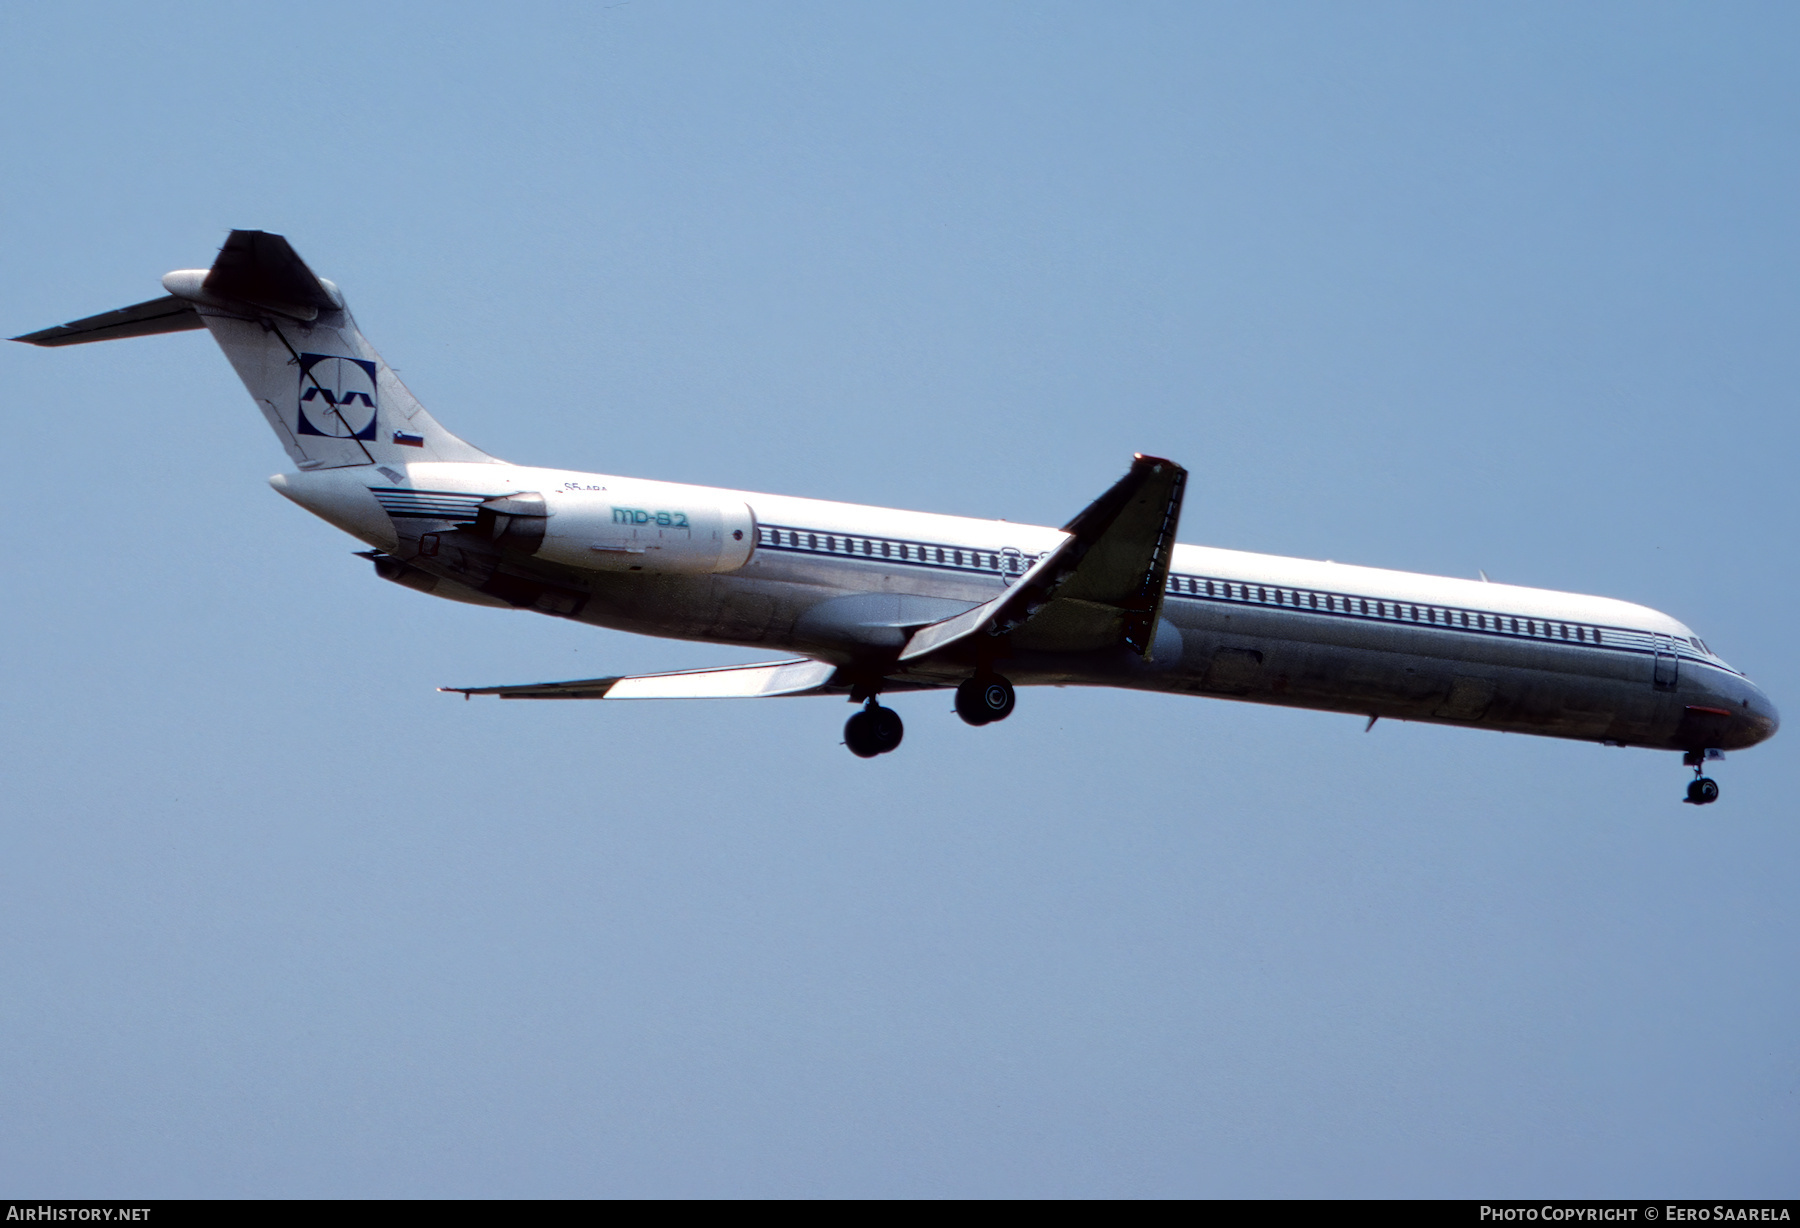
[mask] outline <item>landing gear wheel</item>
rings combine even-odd
[[[1700,805],[1710,804],[1718,800],[1720,790],[1716,782],[1710,778],[1702,776],[1691,781],[1687,789],[1685,802]]]
[[[867,711],[858,711],[849,718],[844,728],[844,742],[851,752],[860,758],[872,758],[881,753],[877,732],[874,722]]]
[[[900,745],[904,734],[903,722],[897,712],[880,706],[871,699],[863,710],[856,712],[847,720],[844,730],[844,742],[851,752],[861,758],[870,758],[893,751]]]
[[[958,714],[966,723],[977,726],[1004,719],[1011,714],[1015,706],[1016,698],[1013,686],[1004,678],[990,674],[973,676],[957,686],[955,697],[955,707]]]
[[[896,749],[901,743],[904,733],[904,725],[897,711],[873,705],[867,714],[873,721],[880,753],[888,753]]]

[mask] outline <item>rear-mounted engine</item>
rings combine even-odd
[[[659,483],[618,483],[600,491],[557,491],[516,494],[490,499],[479,506],[473,532],[503,548],[574,567],[593,570],[669,574],[702,574],[734,571],[746,564],[755,546],[755,522],[749,507],[741,502],[721,500],[695,488]]]

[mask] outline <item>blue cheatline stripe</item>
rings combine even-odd
[[[1279,609],[1287,613],[1422,628],[1467,635],[1651,655],[1659,652],[1719,668],[1728,668],[1677,637],[1661,636],[1628,628],[1506,614],[1414,601],[1403,601],[1172,572],[1165,588],[1166,597],[1199,603]],[[894,539],[771,524],[758,526],[758,550],[913,567],[930,571],[994,576],[1023,574],[1040,556],[1015,550],[977,550],[912,539]]]

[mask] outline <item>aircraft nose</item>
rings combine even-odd
[[[1767,695],[1751,683],[1748,688],[1749,694],[1740,709],[1744,713],[1743,720],[1749,725],[1750,743],[1761,742],[1773,736],[1779,728],[1780,723],[1778,711]]]
[[[1732,715],[1729,727],[1730,748],[1743,748],[1765,741],[1774,735],[1780,724],[1778,712],[1774,704],[1762,690],[1747,680],[1742,680],[1734,695],[1728,701]]]

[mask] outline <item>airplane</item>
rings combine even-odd
[[[476,605],[524,610],[635,633],[765,648],[789,655],[769,663],[557,682],[438,688],[470,698],[608,700],[836,695],[858,706],[844,727],[844,745],[862,759],[896,750],[903,723],[880,695],[950,689],[960,719],[975,727],[1007,719],[1020,686],[1108,686],[1196,695],[1365,716],[1426,722],[1680,752],[1693,773],[1683,801],[1710,805],[1720,792],[1703,765],[1773,736],[1780,720],[1768,696],[1679,621],[1650,608],[1607,598],[1176,543],[1187,471],[1169,459],[1139,454],[1114,484],[1059,529],[507,463],[443,429],[363,337],[335,283],[317,276],[280,234],[232,230],[211,267],[167,273],[161,297],[13,339],[53,347],[206,328],[217,341],[286,450],[295,470],[268,479],[278,493],[363,542],[377,576],[423,593]]]

